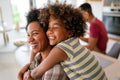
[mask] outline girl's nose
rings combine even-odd
[[[49,28],[47,32],[48,34],[53,33],[53,29],[51,28]]]

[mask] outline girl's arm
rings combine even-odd
[[[50,52],[46,59],[42,61],[40,65],[31,72],[31,75],[33,79],[36,79],[40,77],[48,70],[56,64],[67,59],[68,56],[67,55],[64,51],[57,47],[54,47]]]

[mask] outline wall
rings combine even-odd
[[[96,2],[88,2],[91,4],[93,11],[94,15],[101,20],[102,20],[102,13],[103,7],[102,2],[98,2],[100,1]]]
[[[102,1],[90,1],[87,3],[90,3],[92,7],[94,15],[101,20],[102,20],[102,13],[103,5]],[[75,4],[79,7],[81,4],[85,2],[85,0],[77,0],[77,4]]]

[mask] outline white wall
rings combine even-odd
[[[96,2],[89,2],[91,5],[93,10],[93,14],[98,18],[101,20],[102,20],[102,11],[103,9],[102,2],[98,2],[100,1]]]
[[[91,4],[93,10],[93,14],[98,18],[101,20],[102,20],[102,13],[103,5],[102,1],[90,1],[92,2],[87,2]],[[77,4],[76,4],[78,7],[83,3],[86,1],[84,0],[77,0]]]

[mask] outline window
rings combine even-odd
[[[25,27],[26,23],[26,14],[29,10],[30,9],[29,4],[29,0],[11,0],[12,10],[13,17],[13,21],[16,26],[16,28]]]

